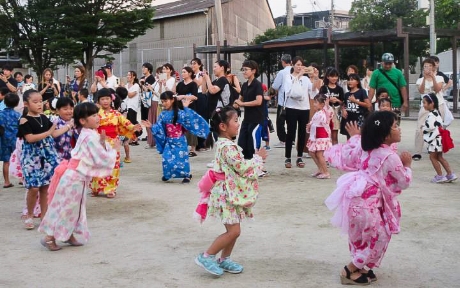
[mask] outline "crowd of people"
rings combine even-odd
[[[40,243],[52,252],[62,248],[56,241],[79,247],[89,239],[85,207],[87,192],[92,196],[116,197],[122,163],[131,163],[130,146],[137,146],[142,139],[146,141],[145,149],[155,149],[162,155],[163,181],[179,178],[185,184],[191,182],[192,176],[189,158],[215,147],[215,157],[199,183],[201,198],[195,214],[202,221],[209,216],[219,217],[226,230],[194,261],[208,272],[219,276],[226,272],[241,273],[244,267],[230,258],[234,246],[240,234],[240,221],[253,217],[252,209],[258,197],[258,179],[269,175],[264,163],[270,149],[270,133],[274,131],[268,112],[268,104],[274,96],[277,101],[276,130],[279,143],[272,147],[284,148],[284,168],[293,168],[292,148],[295,147],[295,167],[305,168],[304,155],[310,156],[318,168],[310,176],[323,181],[331,178],[330,167],[349,172],[338,179],[337,188],[326,201],[328,208],[337,210],[331,222],[348,235],[352,260],[341,270],[341,284],[367,285],[378,279],[372,269],[379,266],[392,234],[399,232],[400,209],[396,198],[411,182],[411,160],[420,160],[424,142],[436,174],[432,182],[439,183],[454,182],[457,178],[443,154],[451,148],[446,127],[454,120],[443,98],[443,91],[451,84],[438,70],[440,60],[432,56],[423,61],[423,72],[416,84],[422,100],[417,122],[414,155],[404,152],[398,155],[397,143],[401,141],[400,127],[401,113],[408,109],[407,84],[400,70],[395,68],[393,54],[385,53],[382,57],[382,69],[368,67],[364,79],[360,79],[358,68],[352,65],[346,69],[346,81],[340,81],[338,69],[330,67],[322,71],[316,63],[305,64],[304,59],[286,54],[281,57],[282,70],[278,73],[270,89],[258,80],[260,72],[258,64],[252,60],[243,61],[241,71],[245,80],[242,85],[225,60],[213,62],[213,76],[203,68],[202,60],[195,58],[178,73],[169,62],[155,69],[151,63],[144,63],[140,80],[135,71],[128,71],[125,84],[112,73],[112,65],[108,63],[95,72],[93,84],[89,85],[84,66],[75,67],[74,78],[67,77],[67,83],[63,87],[54,79],[52,70],[46,68],[39,84],[35,85],[30,75],[24,76],[7,65],[0,76],[0,159],[3,163],[4,188],[13,187],[10,173],[27,189],[23,213],[24,227],[30,231],[36,227],[34,218],[42,218],[38,230],[46,235]],[[347,137],[347,143],[338,143],[338,132]],[[121,148],[126,155],[121,162]],[[141,139],[144,126],[147,134]]]

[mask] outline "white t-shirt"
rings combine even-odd
[[[424,92],[420,95],[422,96],[426,94],[434,92],[433,85],[433,81],[425,79],[425,84],[424,82],[425,87],[424,88]],[[444,99],[442,89],[436,94],[436,95],[438,99],[439,105],[444,103]],[[436,81],[437,83],[441,83],[441,88],[444,84],[444,78],[441,76],[436,76]],[[423,76],[416,81],[416,85],[418,92],[419,90],[419,88],[422,83],[423,79]],[[424,100],[422,98],[421,100],[421,105],[423,105],[422,101]]]
[[[290,97],[291,89],[293,85],[293,79],[291,74],[286,74],[284,80],[283,84],[286,99],[285,103],[285,107],[288,108],[302,110],[310,110],[310,103],[309,99],[313,99],[314,98],[312,90],[312,84],[309,78],[303,75],[300,79],[301,85],[303,89],[304,94],[302,99],[294,99]]]
[[[116,89],[119,85],[119,78],[113,75],[106,79],[106,82],[107,88],[111,89],[116,90]],[[97,89],[99,90],[103,88],[101,84],[99,83],[97,83]]]
[[[136,95],[130,98],[129,95],[126,99],[127,107],[128,109],[132,109],[137,112],[139,109],[139,96],[140,88],[138,84],[136,83],[134,83],[134,84],[130,86],[128,84],[127,87],[128,93],[135,92],[136,92]]]

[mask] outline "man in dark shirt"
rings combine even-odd
[[[3,71],[0,74],[0,88],[4,87],[8,88],[10,92],[15,93],[17,92],[17,86],[18,84],[16,80],[12,77],[12,73],[13,69],[11,65],[7,64],[3,67]]]

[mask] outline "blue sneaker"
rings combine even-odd
[[[219,263],[220,268],[221,268],[225,271],[233,274],[237,274],[243,272],[243,266],[233,261],[228,257],[226,259]]]
[[[219,267],[217,263],[214,255],[209,255],[208,257],[204,257],[203,253],[200,253],[195,259],[195,263],[199,266],[203,267],[206,271],[214,275],[220,276],[223,275],[223,269]]]

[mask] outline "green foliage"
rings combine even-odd
[[[393,29],[396,27],[397,18],[402,18],[403,25],[409,27],[424,27],[426,22],[427,11],[419,10],[416,0],[387,0],[383,1],[369,0],[355,0],[352,4],[350,13],[354,18],[350,22],[350,29],[353,31],[367,31]],[[418,57],[426,55],[429,43],[428,39],[424,40],[416,40],[410,39],[410,55],[409,62],[411,66],[416,64]],[[383,52],[392,52],[401,64],[403,60],[403,48],[401,43],[386,43],[375,45],[375,56],[378,61]],[[352,60],[358,63],[360,59],[364,59],[369,58],[368,53],[362,50],[354,56],[352,55],[346,58],[342,56],[345,62]]]
[[[435,3],[435,23],[436,29],[458,29],[458,23],[460,23],[460,15],[459,11],[460,7],[460,0],[436,0]],[[451,39],[442,38],[437,41],[437,52],[442,52],[452,48]]]
[[[247,59],[256,61],[258,63],[261,73],[269,74],[270,71],[272,75],[279,69],[278,65],[279,65],[281,54],[276,53],[258,52],[250,52],[244,54]],[[300,33],[308,31],[309,29],[303,26],[278,26],[275,28],[266,30],[263,34],[256,36],[249,45],[260,44],[266,41],[277,39]]]
[[[59,65],[72,64],[77,60],[83,64],[91,76],[93,61],[97,58],[111,59],[111,54],[117,53],[126,48],[127,43],[138,36],[145,34],[146,30],[153,27],[153,20],[154,10],[151,6],[151,0],[51,0],[30,0],[26,2],[19,0],[0,0],[0,14],[10,29],[3,29],[0,33],[0,43],[7,43],[8,39],[12,39],[11,49],[18,53],[39,75],[46,68],[54,68]]]

